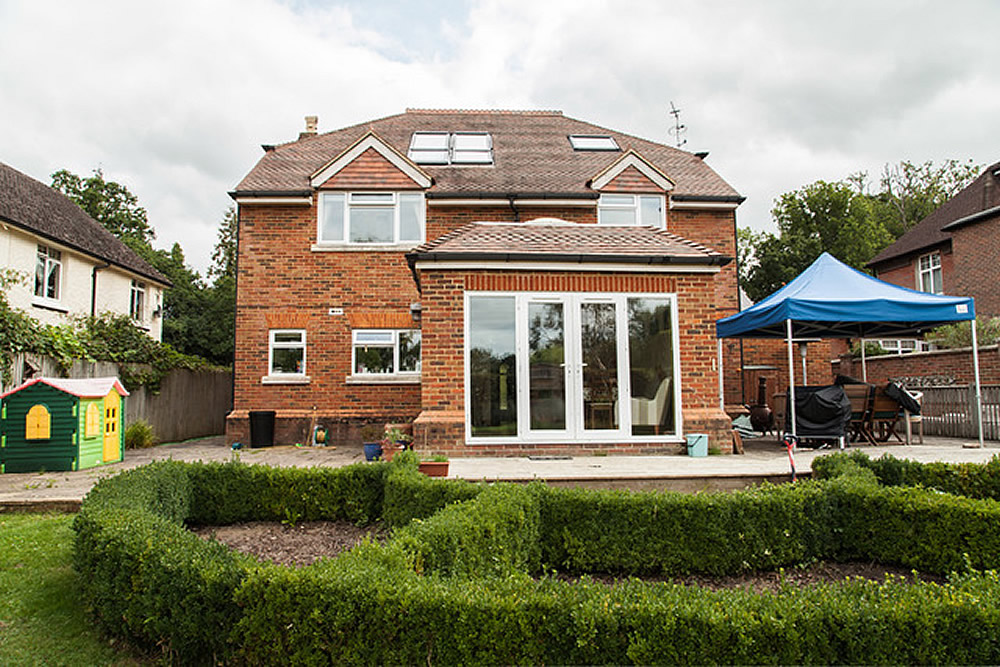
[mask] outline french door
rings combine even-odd
[[[513,437],[528,441],[563,441],[625,439],[647,436],[676,435],[676,407],[672,391],[677,363],[673,329],[674,301],[669,295],[579,294],[470,295],[467,328],[470,372],[467,387],[471,437]]]

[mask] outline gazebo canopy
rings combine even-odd
[[[903,288],[879,280],[845,265],[825,251],[811,266],[784,287],[746,310],[717,321],[716,325],[718,338],[786,338],[787,323],[790,319],[794,338],[890,338],[916,335],[942,325],[975,319],[973,298],[936,295]]]

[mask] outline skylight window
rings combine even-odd
[[[569,140],[574,150],[581,151],[618,151],[620,149],[613,137],[606,135],[570,135]]]
[[[408,157],[418,164],[438,165],[457,164],[493,164],[492,138],[489,133],[480,133],[416,132],[412,134]]]

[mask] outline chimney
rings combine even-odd
[[[305,116],[305,131],[301,132],[299,136],[299,140],[309,137],[317,135],[318,120],[318,116],[311,115],[309,116]]]

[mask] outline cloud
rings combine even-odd
[[[740,223],[765,228],[774,197],[818,179],[835,180],[862,169],[876,174],[886,162],[954,158],[996,161],[995,146],[984,140],[1000,110],[1000,86],[993,29],[1000,18],[1000,6],[988,0],[843,2],[679,0],[661,1],[534,0],[419,3],[357,0],[338,3],[266,0],[154,3],[102,0],[91,3],[0,1],[0,159],[44,182],[60,167],[86,174],[96,166],[134,191],[148,211],[161,246],[180,241],[192,265],[204,271],[230,191],[260,156],[259,145],[295,139],[306,114],[319,114],[321,132],[416,107],[558,108],[572,116],[671,144],[669,102],[681,107],[689,150],[712,150],[708,162],[749,199],[738,212]]]

